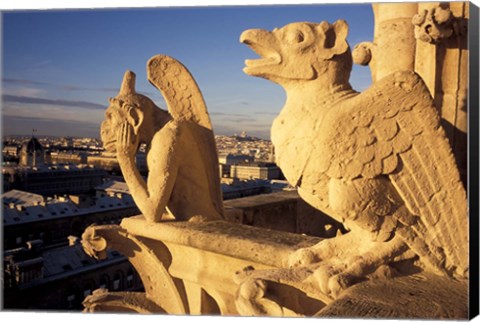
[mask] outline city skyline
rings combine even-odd
[[[244,61],[255,57],[248,48],[239,42],[240,32],[252,28],[273,29],[294,21],[329,22],[344,18],[350,25],[348,40],[350,46],[373,39],[372,9],[370,4],[317,4],[312,5],[284,5],[217,7],[185,7],[120,9],[13,11],[2,12],[3,35],[2,114],[3,135],[29,134],[34,127],[39,135],[86,137],[99,137],[99,126],[110,97],[116,96],[124,72],[128,69],[137,73],[137,90],[154,100],[159,107],[166,108],[161,95],[146,79],[145,64],[151,56],[162,53],[177,58],[191,71],[203,94],[212,120],[215,134],[228,135],[245,131],[250,135],[268,139],[272,121],[284,104],[285,95],[280,86],[243,74]],[[351,81],[353,88],[361,92],[370,85],[370,71],[367,67],[354,66]]]

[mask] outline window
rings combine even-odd
[[[67,304],[68,308],[73,308],[75,299],[75,295],[73,294],[67,296]]]
[[[132,288],[133,286],[133,274],[130,270],[127,276],[127,288]]]
[[[113,289],[115,290],[119,290],[120,286],[120,279],[115,279],[113,282]]]
[[[123,288],[122,283],[122,274],[121,272],[117,272],[114,277],[113,284],[113,290],[117,291],[122,289]]]
[[[105,275],[101,277],[99,288],[108,289],[109,285],[109,279],[107,275]]]

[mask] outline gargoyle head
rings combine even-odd
[[[343,64],[342,69],[348,69],[347,82],[351,68],[351,56],[346,38],[348,31],[348,24],[341,19],[332,24],[325,22],[317,23],[302,22],[292,23],[270,32],[262,29],[251,29],[241,33],[240,42],[244,43],[261,56],[259,59],[245,61],[246,66],[243,71],[247,74],[265,78],[280,84],[293,80],[310,80],[315,79],[321,74],[325,74],[327,69],[335,68],[335,64]],[[336,72],[328,70],[329,73]]]
[[[144,122],[153,111],[155,109],[159,109],[149,98],[143,95],[136,93],[135,88],[135,74],[129,70],[125,74],[119,93],[115,98],[109,98],[110,104],[105,113],[105,119],[101,125],[101,138],[105,149],[110,152],[116,152],[117,131],[120,129],[122,124],[126,121],[134,128],[135,135],[139,136],[142,142],[141,128],[145,127]]]

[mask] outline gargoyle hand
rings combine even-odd
[[[139,144],[139,140],[138,136],[134,132],[134,127],[126,121],[122,123],[118,132],[117,143],[117,158],[126,157],[134,157],[138,149]]]

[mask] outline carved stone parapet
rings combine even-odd
[[[245,267],[243,270],[236,273],[235,280],[239,285],[235,300],[236,307],[240,315],[245,316],[271,316],[294,317],[306,317],[314,315],[333,301],[319,289],[317,281],[314,277],[314,270],[307,268],[284,268],[265,270],[255,270],[251,267]]]
[[[90,226],[84,234],[82,244],[89,254],[98,258],[110,247],[125,255],[137,270],[145,286],[145,293],[121,292],[109,292],[103,289],[97,290],[83,301],[87,312],[128,312],[149,313],[260,316],[284,316],[288,317],[315,316],[372,316],[376,312],[387,312],[392,306],[391,300],[383,301],[385,286],[411,307],[418,308],[409,315],[407,311],[397,307],[392,316],[424,317],[428,318],[437,317],[438,309],[422,310],[414,303],[433,301],[440,305],[449,299],[443,293],[451,291],[461,297],[466,295],[466,283],[452,281],[447,278],[430,274],[368,280],[347,288],[335,299],[323,291],[318,278],[318,263],[301,267],[289,267],[288,259],[300,249],[317,244],[320,238],[264,229],[221,221],[203,222],[174,222],[148,223],[142,215],[124,219],[120,225]],[[462,318],[464,311],[462,305],[451,304],[443,307],[442,316]],[[421,294],[412,289],[414,280],[422,282]],[[361,303],[360,308],[348,306],[352,301]],[[442,294],[442,299],[436,299],[437,294]]]
[[[85,306],[84,312],[94,313],[101,312],[123,312],[150,313],[155,312],[160,313],[164,313],[165,311],[147,298],[145,293],[137,292],[108,292],[108,290],[100,288],[94,291],[91,295],[87,296],[83,302],[84,308]]]
[[[239,310],[237,298],[241,303],[241,294],[245,295],[247,290],[254,290],[256,299],[267,286],[276,294],[284,294],[279,289],[289,288],[288,296],[282,295],[280,304],[266,299],[260,300],[265,306],[264,312],[268,315],[296,316],[310,314],[315,312],[304,312],[299,304],[308,298],[308,302],[317,303],[308,307],[317,309],[325,306],[329,298],[313,292],[308,296],[302,288],[316,289],[308,283],[301,286],[300,281],[288,277],[288,257],[300,248],[311,246],[319,242],[320,238],[306,236],[240,225],[222,221],[204,222],[173,222],[149,223],[141,216],[123,219],[121,225],[91,226],[84,233],[82,243],[85,251],[95,258],[101,258],[107,248],[114,248],[127,257],[138,272],[145,286],[145,297],[135,297],[135,302],[143,305],[131,305],[131,293],[108,293],[100,291],[85,300],[86,311],[115,310],[119,308],[141,312],[165,312],[171,314],[211,314],[234,315],[258,315],[260,311],[247,312],[246,306]],[[241,271],[246,267],[253,267],[258,277],[252,277],[247,281],[241,280],[236,272]],[[260,288],[256,290],[251,288],[258,283]],[[121,298],[128,295],[130,300]]]
[[[147,245],[140,239],[129,233],[122,227],[118,225],[106,225],[102,226],[89,226],[82,236],[82,246],[86,253],[95,258],[100,259],[105,258],[107,248],[115,249],[128,258],[139,274],[142,280],[145,290],[145,300],[141,300],[146,311],[150,308],[160,308],[160,311],[154,310],[154,312],[165,312],[171,314],[185,314],[186,312],[182,295],[178,292],[175,279],[174,281],[166,269],[169,259],[169,253],[164,250],[161,246],[155,247],[151,245]],[[108,304],[105,304],[105,294],[101,292],[88,299],[87,303],[87,312],[98,305],[101,307],[112,307],[111,302],[112,293],[108,293]],[[121,301],[115,298],[115,308],[122,307],[121,303],[125,303],[125,310],[131,310],[128,304],[129,300]]]
[[[467,26],[466,21],[455,17],[449,8],[445,8],[440,5],[429,9],[425,9],[412,18],[412,22],[415,26],[415,37],[420,40],[429,43],[436,44],[454,35],[459,36],[466,34],[467,30]]]

